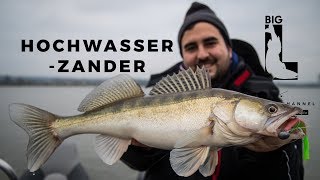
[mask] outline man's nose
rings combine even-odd
[[[205,47],[201,46],[200,46],[198,50],[198,52],[197,56],[198,60],[205,60],[209,57],[209,53],[207,49]]]

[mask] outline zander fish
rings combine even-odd
[[[151,147],[170,150],[170,161],[173,169],[179,176],[189,176],[198,170],[205,176],[213,174],[218,160],[217,151],[221,148],[228,146],[243,146],[253,143],[266,136],[299,139],[305,135],[304,122],[294,116],[302,110],[300,108],[281,103],[255,97],[228,90],[211,88],[211,80],[206,70],[198,68],[194,71],[189,69],[164,78],[154,86],[150,92],[150,96],[146,96],[138,84],[129,75],[119,75],[104,82],[87,95],[78,108],[83,114],[67,117],[61,117],[35,107],[23,104],[11,104],[9,108],[11,119],[28,133],[30,139],[27,150],[28,168],[31,172],[36,171],[49,157],[60,144],[68,137],[79,134],[99,134],[95,140],[95,149],[100,158],[106,163],[111,165],[121,158],[133,139]],[[299,123],[304,124],[295,130],[291,129]]]

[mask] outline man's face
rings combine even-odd
[[[204,66],[208,70],[210,75],[213,80],[217,80],[224,76],[228,69],[231,62],[232,51],[230,47],[226,45],[224,40],[218,29],[214,26],[208,23],[204,22],[199,22],[194,25],[191,29],[185,31],[181,41],[182,53],[184,61],[184,65],[191,68],[195,69],[196,66]]]

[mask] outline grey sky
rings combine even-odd
[[[3,0],[0,7],[1,38],[0,43],[0,75],[44,76],[88,78],[109,77],[119,73],[118,69],[113,73],[59,73],[54,69],[49,69],[49,65],[57,65],[57,59],[68,59],[72,61],[79,59],[86,63],[89,59],[109,59],[117,62],[121,59],[142,59],[146,62],[145,73],[129,73],[136,78],[148,78],[150,74],[161,72],[181,60],[176,39],[178,31],[183,20],[185,13],[193,1],[179,1],[165,0],[159,1],[143,0],[129,1],[119,0],[115,1],[97,0],[86,1],[82,0],[61,1],[23,1]],[[201,1],[210,6],[223,21],[228,29],[231,37],[244,39],[250,42],[257,50],[262,63],[264,65],[264,28],[266,15],[281,15],[283,20],[283,61],[299,61],[299,82],[317,81],[320,73],[319,31],[320,30],[318,18],[320,14],[318,10],[320,3],[316,1],[286,0],[280,2],[275,0],[251,1],[228,1],[216,0],[214,1]],[[67,52],[59,53],[52,50],[45,53],[37,52],[21,52],[21,39],[31,39],[35,40],[46,39],[52,41],[58,39],[101,39],[105,40],[112,39],[116,43],[123,39],[128,39],[132,41],[138,39],[171,39],[174,44],[173,53],[147,52],[137,53],[133,51],[127,52],[111,52],[89,53],[82,50],[78,52]]]

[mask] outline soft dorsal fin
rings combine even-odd
[[[122,100],[135,97],[140,97],[144,96],[144,93],[139,85],[128,75],[119,75],[105,81],[88,94],[80,104],[77,111],[84,112],[90,111],[108,104],[116,102]]]
[[[153,95],[164,94],[182,92],[189,91],[205,89],[211,88],[211,82],[210,77],[208,73],[204,67],[201,68],[197,67],[195,72],[190,68],[187,70],[183,70],[178,73],[179,74],[174,74],[170,76],[167,76],[163,78],[154,86],[150,92],[150,95]]]

